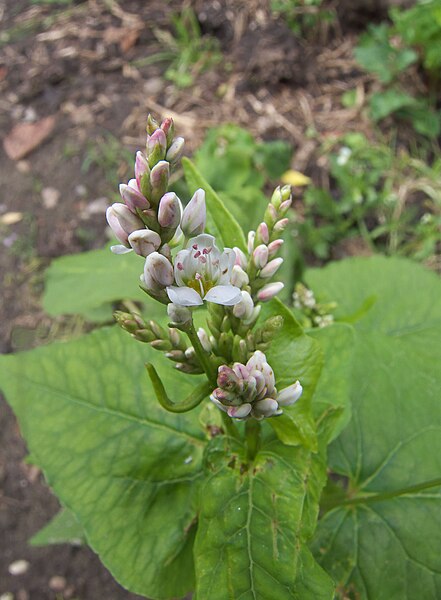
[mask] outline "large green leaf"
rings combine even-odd
[[[331,469],[347,478],[346,498],[327,505],[331,509],[320,523],[314,549],[322,564],[335,579],[342,596],[373,600],[436,598],[441,596],[441,555],[439,551],[439,533],[441,526],[441,408],[439,393],[441,385],[441,283],[436,275],[413,263],[404,260],[376,257],[368,259],[351,259],[308,274],[308,283],[318,294],[338,301],[340,316],[355,313],[367,297],[374,295],[378,299],[355,325],[356,334],[351,391],[353,416],[350,423],[329,449],[329,461]]]
[[[221,240],[226,247],[231,247],[236,246],[246,251],[246,241],[242,229],[236,220],[228,210],[223,202],[194,165],[189,159],[184,157],[182,161],[186,180],[191,193],[193,193],[199,188],[204,188],[206,195],[206,200],[208,213],[207,228],[213,235]]]
[[[85,531],[88,542],[119,581],[133,591],[154,598],[168,598],[185,595],[193,587],[192,545],[196,512],[194,501],[200,479],[204,438],[198,423],[197,410],[186,416],[167,413],[157,404],[144,369],[144,360],[150,360],[155,363],[172,399],[188,394],[192,386],[185,376],[158,362],[158,355],[146,345],[138,344],[117,328],[107,328],[69,343],[60,343],[19,355],[0,357],[0,384],[17,415],[33,456],[64,505],[75,513]]]
[[[198,599],[223,600],[231,599],[280,600],[296,598],[306,600],[317,598],[332,600],[334,586],[303,547],[303,542],[311,536],[317,519],[318,501],[325,476],[325,466],[322,458],[301,447],[288,447],[274,440],[263,445],[253,463],[246,463],[242,447],[226,438],[215,438],[208,447],[205,462],[207,473],[200,495],[201,501],[198,529],[195,542],[195,561]],[[320,583],[320,595],[313,595],[317,579]]]
[[[57,258],[52,262],[46,273],[45,291],[43,299],[43,307],[50,315],[71,314],[80,314],[88,317],[91,312],[102,308],[104,304],[110,308],[104,316],[111,316],[111,303],[121,299],[141,300],[146,301],[147,295],[139,289],[139,277],[143,269],[143,263],[139,256],[133,253],[116,256],[108,248]]]

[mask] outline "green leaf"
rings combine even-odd
[[[53,316],[64,314],[81,314],[87,316],[96,311],[99,317],[107,317],[109,312],[99,313],[104,305],[123,299],[146,300],[146,294],[139,289],[139,276],[143,269],[143,263],[139,256],[132,253],[124,255],[113,255],[108,248],[67,256],[61,257],[54,260],[46,272],[45,289],[43,300],[43,305],[46,312]]]
[[[213,233],[213,235],[222,241],[225,247],[231,247],[236,246],[245,251],[246,249],[246,241],[242,229],[235,219],[230,213],[220,198],[189,159],[184,157],[182,161],[186,180],[191,193],[195,193],[196,189],[201,188],[205,190],[206,196],[207,209],[210,217],[207,221],[207,229]]]
[[[370,110],[371,116],[374,121],[379,121],[396,112],[402,109],[414,107],[417,103],[416,99],[408,94],[395,89],[389,89],[383,92],[378,92],[371,95],[370,102]]]
[[[325,465],[320,455],[311,455],[306,449],[289,447],[274,440],[264,445],[251,465],[245,463],[242,447],[226,438],[215,438],[208,446],[205,461],[207,473],[200,495],[201,505],[198,530],[195,542],[196,586],[198,600],[274,599],[280,600],[296,598],[304,600],[315,598],[333,600],[332,584],[302,545],[312,534],[316,522],[318,498],[325,478]],[[320,582],[320,596],[313,596],[316,576]]]
[[[64,506],[73,511],[85,531],[88,542],[116,578],[131,591],[153,598],[181,597],[193,588],[192,546],[196,513],[195,500],[200,479],[204,437],[198,422],[198,411],[181,415],[171,414],[161,408],[156,401],[144,369],[145,360],[153,360],[170,393],[177,398],[188,395],[198,378],[188,378],[159,362],[157,353],[145,345],[135,343],[131,337],[117,328],[106,328],[69,343],[60,343],[14,356],[0,356],[0,384],[17,415],[31,452]]]
[[[65,543],[79,545],[86,542],[83,528],[82,527],[75,516],[70,510],[62,508],[55,516],[52,520],[33,536],[29,541],[31,546],[45,546],[53,544],[60,544]]]
[[[435,598],[441,595],[441,556],[439,552],[439,532],[441,524],[441,405],[439,401],[441,349],[441,282],[436,275],[411,262],[395,258],[372,257],[368,259],[350,259],[307,274],[308,283],[317,293],[337,301],[339,314],[352,313],[363,303],[363,297],[376,296],[378,300],[355,325],[356,332],[351,383],[352,417],[348,425],[329,449],[329,467],[347,480],[346,499],[326,504],[329,511],[320,523],[314,546],[315,554],[344,594],[371,600]]]

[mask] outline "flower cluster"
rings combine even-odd
[[[119,324],[135,338],[164,353],[180,371],[191,374],[206,373],[212,391],[211,399],[228,416],[242,419],[272,417],[282,413],[282,408],[296,401],[302,391],[299,381],[279,394],[276,389],[274,375],[264,353],[283,323],[282,316],[270,317],[257,328],[262,303],[271,299],[284,287],[281,282],[271,281],[284,261],[278,254],[283,242],[280,236],[288,222],[287,213],[291,205],[290,186],[275,189],[258,229],[249,233],[248,244],[241,248],[219,248],[214,237],[206,232],[206,206],[204,189],[197,190],[184,209],[177,195],[167,191],[171,169],[182,152],[184,139],[174,137],[174,122],[167,118],[159,125],[150,116],[148,122],[146,151],[136,153],[135,178],[119,187],[123,202],[114,204],[107,210],[107,220],[121,244],[111,248],[116,253],[135,252],[145,258],[140,287],[149,295],[166,306],[170,322],[167,330],[153,321],[145,321],[136,313],[117,313],[116,318]],[[208,309],[207,327],[194,328],[193,311],[205,303]],[[172,411],[176,405],[162,397],[161,404]],[[162,394],[164,390],[157,382],[157,375],[153,375],[157,393]],[[194,404],[186,401],[185,407]]]
[[[334,317],[331,311],[335,310],[337,305],[333,302],[327,303],[318,303],[314,295],[313,291],[308,288],[302,283],[297,283],[293,295],[294,308],[301,312],[301,320],[304,327],[325,327],[332,324],[334,321]]]
[[[218,386],[213,392],[210,398],[219,408],[233,418],[242,419],[253,417],[258,420],[268,417],[280,415],[283,407],[293,404],[299,399],[303,391],[299,381],[278,393],[275,384],[274,372],[268,363],[265,354],[256,350],[246,364],[234,363],[231,368],[224,365],[219,367],[217,381]]]

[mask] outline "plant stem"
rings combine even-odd
[[[253,461],[259,449],[260,445],[260,437],[261,429],[260,422],[254,419],[248,419],[245,424],[245,435],[247,447],[247,455],[249,460]]]
[[[224,427],[228,435],[238,440],[240,440],[240,435],[232,419],[225,412],[221,411],[221,414]]]
[[[151,363],[146,363],[146,368],[152,384],[154,391],[158,401],[163,408],[171,412],[178,413],[186,412],[196,407],[210,394],[211,386],[209,382],[205,382],[196,387],[185,400],[179,403],[175,403],[169,399],[163,384],[155,368]]]
[[[210,383],[214,386],[216,385],[217,371],[215,365],[211,361],[209,356],[202,346],[196,331],[192,322],[188,329],[185,330],[191,342],[194,349],[196,355],[201,365],[205,372]]]

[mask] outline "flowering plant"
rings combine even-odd
[[[289,290],[283,273],[294,239],[282,236],[294,215],[289,187],[276,188],[259,225],[245,237],[233,215],[187,158],[181,160],[192,198],[185,207],[169,186],[170,174],[183,149],[183,138],[176,138],[171,118],[159,124],[149,117],[146,152],[136,154],[134,179],[120,187],[122,201],[108,208],[107,219],[118,240],[111,253],[106,250],[60,260],[47,282],[81,305],[87,295],[114,301],[112,287],[139,278],[143,301],[126,286],[127,310],[114,314],[120,327],[103,327],[78,339],[0,358],[0,384],[18,416],[34,462],[40,465],[62,504],[62,512],[36,537],[40,542],[84,538],[121,583],[138,594],[165,600],[193,593],[198,600],[332,600],[338,598],[409,600],[435,597],[441,588],[439,538],[441,448],[440,435],[441,285],[436,275],[407,260],[377,257],[351,259],[307,272],[306,283]],[[88,260],[86,286],[71,261]],[[58,532],[68,520],[70,535]]]

